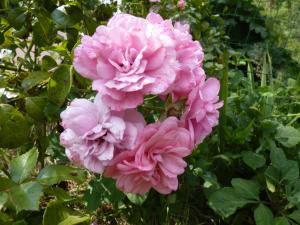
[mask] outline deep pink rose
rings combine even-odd
[[[218,124],[219,113],[218,109],[223,106],[223,102],[220,102],[218,95],[220,88],[220,84],[218,80],[214,78],[210,78],[205,81],[205,76],[203,76],[201,81],[198,86],[194,88],[191,92],[188,97],[187,103],[186,110],[181,119],[185,125],[185,126],[190,132],[195,144],[198,144],[202,142],[204,138],[212,132],[212,128]]]
[[[177,7],[182,10],[185,8],[186,4],[185,0],[179,0],[177,4]]]
[[[139,141],[135,149],[130,151],[124,151],[118,155],[115,158],[106,169],[104,175],[112,177],[117,180],[116,184],[118,188],[126,192],[139,194],[143,194],[147,192],[152,188],[163,194],[167,194],[178,189],[178,181],[177,176],[183,173],[186,166],[187,165],[183,158],[191,153],[191,138],[188,130],[179,126],[179,121],[174,117],[170,117],[161,123],[157,123],[146,126],[140,136]]]
[[[107,26],[99,26],[96,32],[92,37],[88,36],[83,37],[79,46],[75,49],[74,66],[77,71],[83,76],[93,80],[93,89],[97,90],[102,96],[104,102],[111,108],[119,111],[130,108],[135,108],[143,102],[144,95],[151,94],[162,94],[166,92],[174,82],[178,68],[178,63],[176,59],[175,41],[162,31],[162,26],[150,23],[145,19],[126,14],[117,14],[108,21]]]
[[[76,164],[85,167],[93,172],[102,173],[109,161],[113,159],[115,151],[119,148],[126,149],[130,149],[134,148],[138,134],[143,128],[145,123],[141,114],[134,110],[128,110],[121,113],[108,110],[110,109],[102,102],[100,95],[97,95],[93,103],[85,99],[77,99],[73,100],[66,110],[61,113],[62,125],[65,129],[60,136],[60,142],[66,149],[66,155]]]
[[[179,70],[177,70],[175,83],[171,86],[168,92],[171,92],[175,101],[179,98],[186,98],[186,97],[194,87],[198,85],[202,76],[204,76],[204,72],[202,68],[202,63],[204,58],[204,54],[201,46],[198,41],[193,41],[192,36],[189,31],[189,25],[185,24],[182,24],[178,22],[173,25],[171,20],[165,20],[159,15],[154,13],[150,13],[147,17],[148,21],[154,24],[158,24],[163,27],[164,32],[174,40],[175,44],[176,54],[176,58],[179,63]]]

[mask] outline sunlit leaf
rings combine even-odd
[[[280,126],[277,130],[276,139],[283,145],[288,148],[296,146],[300,141],[300,131],[295,128],[291,126]]]
[[[14,182],[19,183],[23,182],[31,173],[34,169],[36,165],[38,157],[38,151],[36,148],[32,148],[32,149],[24,154],[19,156],[15,158],[11,161],[10,170],[11,178]]]
[[[71,180],[80,183],[84,182],[86,179],[86,172],[80,169],[66,166],[62,165],[49,165],[41,170],[37,178],[38,181],[43,184],[47,185],[51,185],[59,183],[62,181],[66,181]]]
[[[37,182],[31,181],[33,182],[24,183],[17,186],[12,187],[9,192],[9,196],[17,211],[18,212],[22,211],[23,210],[38,210],[39,208],[39,201],[43,193],[43,189],[41,185]]]
[[[28,90],[48,80],[50,76],[51,75],[47,72],[37,71],[33,71],[35,72],[31,72],[22,82],[22,87],[26,90]]]

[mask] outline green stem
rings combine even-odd
[[[273,115],[270,117],[299,117],[300,115],[300,113],[294,113],[294,114],[280,115]]]
[[[43,123],[39,126],[37,126],[37,133],[38,137],[37,144],[39,152],[39,160],[42,166],[43,167],[44,167],[45,159],[46,155],[45,152],[46,150],[43,142],[45,141],[46,135],[46,125],[47,124]]]
[[[249,82],[250,85],[249,86],[250,92],[253,93],[254,91],[254,85],[255,87],[254,80],[253,71],[253,67],[250,61],[249,63],[248,61],[247,66],[247,75]]]

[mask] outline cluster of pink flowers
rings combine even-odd
[[[65,111],[61,113],[62,125],[64,129],[60,137],[60,142],[66,149],[66,153],[70,160],[78,166],[82,166],[94,172],[103,174],[116,180],[117,187],[125,192],[143,194],[153,188],[164,195],[178,189],[178,175],[182,174],[187,164],[183,158],[191,154],[196,145],[202,142],[204,138],[212,132],[212,128],[217,125],[219,114],[218,109],[223,106],[218,97],[220,87],[218,79],[212,78],[207,79],[202,66],[204,55],[200,43],[193,40],[189,30],[189,26],[178,23],[173,24],[171,20],[163,20],[160,15],[151,12],[146,19],[126,14],[117,14],[110,20],[106,26],[99,26],[93,36],[84,36],[79,46],[75,49],[74,58],[74,66],[78,73],[93,81],[92,86],[97,93],[95,100],[77,99],[73,100]],[[171,96],[175,104],[178,100],[186,102],[182,115],[168,117],[153,124],[147,124],[136,108],[143,103],[144,97],[150,94],[159,96],[164,100]]]

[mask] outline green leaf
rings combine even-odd
[[[0,177],[0,191],[6,191],[10,188],[15,185],[15,183],[9,179],[8,178]]]
[[[294,181],[298,179],[299,177],[299,167],[298,162],[292,160],[288,160],[286,165],[283,169],[282,167],[282,176],[281,174],[282,180],[290,181]]]
[[[86,222],[90,220],[89,217],[84,216],[86,217],[74,216],[71,215],[69,216],[64,220],[57,225],[75,225],[81,223]]]
[[[92,34],[95,33],[96,29],[98,25],[97,21],[95,21],[95,19],[91,17],[87,16],[84,16],[84,20],[86,25],[87,31],[88,29],[88,34]]]
[[[16,109],[12,106],[7,104],[0,104],[0,148],[14,148],[18,147],[26,142],[28,139],[30,128],[28,123],[24,116]]]
[[[276,185],[279,183],[281,175],[279,170],[273,166],[269,166],[265,171],[264,173],[266,180],[268,189],[273,193],[274,192],[275,192]]]
[[[37,20],[34,22],[33,27],[33,41],[36,45],[41,47],[46,46],[48,46],[52,44],[55,36],[56,36],[56,31],[54,30],[54,26],[52,22],[47,16],[40,12],[35,16],[37,16]]]
[[[286,194],[288,198],[289,203],[296,205],[300,203],[300,179],[297,180],[293,182],[289,182],[285,187],[286,191]]]
[[[12,225],[28,225],[28,223],[24,220],[20,220],[18,221],[13,223]]]
[[[38,121],[41,121],[45,119],[44,110],[48,102],[48,101],[47,97],[26,97],[25,100],[25,108],[30,117]]]
[[[242,153],[242,158],[245,164],[254,170],[255,170],[264,166],[266,161],[264,157],[262,155],[249,151]]]
[[[90,210],[95,210],[104,202],[112,203],[116,203],[123,199],[125,197],[124,193],[123,193],[117,189],[115,185],[115,181],[109,178],[101,177],[100,179],[94,180],[90,182],[84,197],[87,202],[87,208]]]
[[[242,207],[249,203],[253,202],[241,197],[233,188],[229,187],[225,187],[217,191],[210,195],[208,202],[211,208],[213,209],[223,217],[228,217],[233,214],[234,214],[237,209]]]
[[[69,214],[69,212],[70,210],[65,207],[59,202],[50,202],[47,206],[44,212],[43,219],[43,225],[57,225],[66,218]]]
[[[61,6],[59,9],[55,9],[51,14],[51,17],[55,23],[56,23],[63,26],[64,27],[68,26],[70,22],[70,18],[66,13],[66,12],[61,9]]]
[[[27,38],[29,34],[29,30],[27,26],[26,25],[25,23],[21,28],[20,30],[17,30],[13,32],[13,35],[18,38],[22,39],[26,39]]]
[[[276,218],[275,219],[275,225],[290,225],[290,224],[287,218],[283,217],[278,217]]]
[[[46,117],[49,121],[56,121],[60,120],[60,114],[62,110],[60,107],[53,103],[51,102],[47,102],[49,103],[45,106],[44,111],[44,113]]]
[[[278,148],[272,148],[270,153],[270,157],[272,164],[275,168],[280,169],[286,166],[287,162],[287,160],[285,154],[282,149]]]
[[[68,39],[67,48],[70,50],[68,51],[72,51],[73,48],[76,44],[78,40],[79,33],[77,29],[73,28],[69,28],[68,30],[67,28],[67,41]]]
[[[1,210],[7,201],[8,199],[8,194],[4,192],[0,192],[0,210]]]
[[[12,187],[10,190],[9,195],[12,202],[16,208],[17,212],[19,212],[23,210],[38,210],[39,208],[39,201],[43,193],[43,189],[41,185],[37,182],[27,182],[29,183],[24,183],[20,185]]]
[[[37,178],[38,181],[43,184],[47,185],[51,185],[59,183],[62,181],[72,180],[78,183],[83,183],[86,179],[86,175],[85,171],[80,169],[61,165],[49,165],[41,170]]]
[[[273,148],[272,150],[271,148],[271,152],[270,156],[272,164],[272,167],[270,167],[266,170],[265,175],[270,177],[271,181],[273,178],[273,182],[283,181],[284,180],[289,181],[293,181],[299,178],[299,167],[297,162],[292,160],[287,160],[285,154],[283,150],[279,148]]]
[[[25,91],[27,91],[36,86],[47,81],[50,77],[50,73],[41,71],[33,71],[35,72],[31,72],[22,82],[22,84],[21,84]]]
[[[47,55],[43,57],[42,60],[42,69],[47,71],[56,67],[57,65],[56,61],[51,57],[51,56]],[[50,78],[50,75],[49,76]]]
[[[31,173],[34,169],[36,165],[38,157],[38,151],[36,148],[32,148],[31,150],[22,155],[15,158],[11,161],[10,168],[10,172],[11,178],[14,182],[18,183],[22,183]]]
[[[277,128],[277,132],[275,137],[277,141],[278,141],[284,146],[289,148],[292,147],[296,146],[300,141],[300,131],[291,126],[280,126]]]
[[[13,222],[13,219],[8,215],[0,211],[0,224],[9,225]]]
[[[292,213],[288,215],[288,217],[297,222],[300,223],[300,210],[297,210]]]
[[[274,166],[270,166],[266,169],[265,173],[265,177],[271,181],[271,182],[275,184],[279,183],[280,179],[280,171],[276,168]]]
[[[79,215],[77,212],[65,207],[62,203],[58,202],[50,202],[47,207],[44,213],[43,218],[43,225],[73,225],[80,224],[84,222],[90,222],[90,221],[89,217]]]
[[[65,154],[65,150],[60,144],[59,135],[60,134],[54,131],[49,135],[48,134],[49,144],[46,150],[46,153],[53,157],[53,158],[58,159],[62,161],[67,161],[68,159],[66,155]]]
[[[59,25],[63,28],[70,27],[81,21],[82,15],[82,11],[77,7],[73,5],[63,5],[65,6],[61,6],[53,11],[51,14],[51,17],[55,23]]]
[[[59,106],[61,106],[64,102],[70,91],[72,83],[72,67],[69,65],[60,65],[56,70],[52,76],[48,84],[48,94],[50,101]]]
[[[274,225],[274,220],[272,212],[269,208],[262,204],[260,204],[254,211],[254,217],[256,225]]]
[[[146,200],[148,196],[148,194],[142,195],[137,195],[129,193],[126,193],[127,198],[133,203],[137,205],[142,205]]]
[[[10,24],[16,29],[21,29],[21,28],[24,24],[26,20],[26,9],[22,8],[15,8],[8,11],[8,15],[7,19]]]
[[[233,178],[235,179],[232,179],[231,183],[236,192],[241,196],[246,199],[252,199],[259,200],[259,192],[260,186],[255,182],[251,180],[247,180],[238,178]]]
[[[266,180],[267,189],[271,192],[274,193],[276,191],[276,187],[274,183],[267,179]]]
[[[74,197],[70,196],[70,194],[68,192],[61,188],[57,187],[49,187],[49,188],[45,190],[45,192],[46,194],[51,196],[55,196],[58,201],[70,201],[74,199]]]

